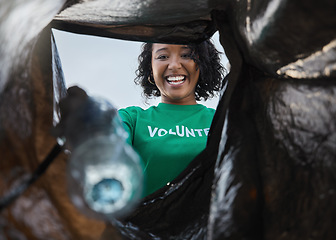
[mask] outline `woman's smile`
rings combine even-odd
[[[186,76],[180,75],[176,76],[167,76],[166,79],[169,84],[176,86],[182,85],[185,81],[186,80]]]

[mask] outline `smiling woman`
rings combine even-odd
[[[187,166],[205,147],[209,130],[215,110],[197,103],[197,100],[211,98],[216,92],[220,91],[223,83],[224,69],[220,62],[219,53],[211,41],[207,40],[199,44],[181,45],[149,43],[144,44],[139,59],[136,82],[142,86],[144,95],[148,98],[153,96],[160,97],[161,101],[157,106],[152,106],[145,110],[140,107],[129,107],[119,110],[120,115],[129,134],[128,141],[141,156],[145,168],[144,172],[146,180],[144,197],[151,194],[177,177]]]

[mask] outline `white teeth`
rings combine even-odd
[[[166,80],[171,81],[179,81],[184,80],[184,76],[170,76],[166,78],[168,79]]]

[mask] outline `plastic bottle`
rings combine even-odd
[[[76,207],[88,216],[104,220],[110,220],[117,217],[122,217],[131,212],[138,202],[142,195],[143,181],[143,170],[140,157],[126,141],[128,135],[124,129],[120,118],[116,109],[106,101],[88,97],[80,106],[67,117],[65,124],[63,124],[63,131],[67,144],[71,151],[70,159],[67,170],[69,194],[72,201]]]

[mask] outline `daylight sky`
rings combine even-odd
[[[142,91],[140,86],[135,85],[134,80],[138,62],[137,59],[140,52],[142,42],[137,42],[75,34],[54,30],[53,31],[61,60],[67,88],[69,86],[78,85],[87,91],[89,95],[101,97],[105,98],[109,101],[117,108],[123,108],[129,106],[139,106],[146,108],[161,101],[159,98],[150,101],[146,104],[145,99],[141,94]],[[216,108],[218,100],[217,98],[201,103],[209,107]],[[212,38],[218,50],[223,51],[222,47],[219,43],[217,32]],[[223,53],[222,58],[223,67],[227,67],[227,58]]]

